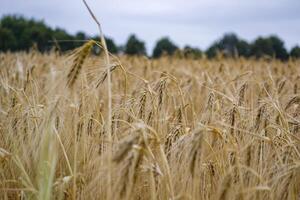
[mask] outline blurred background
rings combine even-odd
[[[89,0],[88,3],[101,22],[111,52],[144,55],[159,57],[164,53],[173,54],[179,49],[188,53],[192,52],[194,57],[206,55],[211,58],[221,52],[229,56],[260,57],[268,56],[286,60],[291,56],[300,58],[300,11],[300,0],[229,0],[225,1],[219,0],[137,0],[115,0],[105,1]],[[97,28],[81,0],[1,0],[0,13],[1,20],[0,31],[0,51],[10,51],[27,50],[35,45],[40,51],[47,51],[54,46],[62,51],[70,50],[81,44],[75,41],[93,38],[97,38]],[[72,42],[62,42],[67,40]]]

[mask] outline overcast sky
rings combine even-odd
[[[109,0],[105,1],[95,0],[87,0],[96,15],[102,23],[104,33],[115,40],[119,44],[123,44],[130,33],[136,33],[139,38],[145,40],[148,50],[152,49],[157,39],[163,36],[168,36],[178,45],[182,47],[187,44],[205,49],[214,41],[219,38],[225,33],[229,32],[233,32],[249,41],[251,41],[258,36],[267,36],[271,34],[276,34],[284,40],[288,49],[293,46],[300,43],[300,0]],[[89,15],[81,0],[0,0],[0,16],[8,14],[21,14],[27,17],[32,17],[43,20],[49,25],[53,27],[62,27],[72,34],[82,30],[88,34],[92,35],[97,33],[97,28],[93,21]]]

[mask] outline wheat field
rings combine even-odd
[[[284,63],[273,59],[253,60],[220,58],[213,60],[202,59],[197,60],[175,57],[164,57],[154,60],[144,57],[110,56],[110,66],[106,65],[104,57],[91,55],[87,53],[92,47],[87,44],[69,54],[64,55],[54,52],[42,54],[37,51],[0,54],[0,199],[138,199],[142,200],[237,199],[247,200],[254,199],[295,199],[300,199],[300,61],[292,60]],[[107,90],[111,88],[111,118],[109,118],[109,101]],[[108,66],[111,74],[111,84],[108,88],[107,79]]]

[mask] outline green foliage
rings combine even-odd
[[[127,42],[125,46],[125,48],[124,52],[129,55],[146,55],[145,43],[144,42],[139,40],[135,35],[130,35]]]
[[[236,56],[261,58],[264,57],[272,57],[283,60],[287,60],[289,56],[287,51],[284,46],[284,42],[276,36],[262,37],[257,38],[252,44],[249,44],[245,41],[239,38],[234,34],[226,34],[218,41],[214,43],[207,49],[206,53],[209,58],[212,58],[216,56],[219,51],[224,55],[228,57],[236,57]]]
[[[245,41],[238,38],[235,34],[231,33],[227,34],[225,34],[220,40],[215,42],[210,46],[206,52],[207,56],[210,58],[212,58],[216,56],[218,52],[222,52],[225,56],[230,57],[240,56],[245,57],[249,57],[250,53],[250,45]]]
[[[261,37],[260,37],[253,42],[251,49],[251,55],[257,58],[262,58],[260,57],[268,56],[284,60],[288,59],[289,56],[287,51],[284,46],[284,42],[276,36],[272,36],[268,37],[265,38]]]
[[[187,45],[187,46],[184,47],[183,52],[185,58],[188,58],[197,59],[202,57],[202,51],[198,48],[194,48]]]
[[[108,49],[110,53],[117,54],[118,52],[118,48],[114,42],[111,38],[105,38],[107,46]]]
[[[236,45],[237,52],[239,56],[245,57],[249,57],[250,55],[251,47],[249,43],[244,40],[239,40],[237,44]]]
[[[49,44],[48,42],[51,38],[52,32],[51,34],[51,29],[46,26],[42,21],[27,20],[22,17],[18,16],[6,16],[1,19],[1,29],[5,29],[10,31],[10,35],[12,36],[9,38],[13,40],[9,42],[12,46],[6,46],[6,48],[2,48],[0,49],[5,51],[8,50],[16,51],[14,50],[28,50],[35,44],[36,44],[39,50],[42,51],[49,49]],[[13,42],[16,45],[12,45]],[[15,38],[14,40],[11,38]]]
[[[207,49],[205,53],[206,53],[207,57],[210,58],[216,57],[217,54],[219,50],[217,43],[212,44],[208,49]]]
[[[156,58],[160,57],[163,53],[166,53],[168,55],[173,55],[178,48],[168,37],[164,37],[157,41],[157,42],[155,47],[153,51],[153,57]]]
[[[64,30],[59,28],[53,29],[49,27],[42,21],[36,21],[32,19],[28,20],[21,16],[5,16],[1,19],[0,24],[0,51],[18,51],[23,50],[27,51],[34,45],[42,52],[48,51],[52,48],[55,47],[61,51],[71,50],[82,45],[84,41],[90,38],[82,32],[79,32],[74,35],[69,34]],[[113,40],[109,38],[106,38],[108,48],[111,53],[117,53],[118,49]]]
[[[50,41],[54,41],[50,43],[52,44],[54,42],[61,51],[66,51],[75,48],[75,44],[74,46],[75,41],[74,40],[75,38],[67,33],[67,32],[62,29],[58,28],[57,28],[52,32],[52,36],[50,40]]]
[[[119,50],[115,43],[114,42],[111,38],[105,37],[105,39],[108,51],[111,53],[116,54],[120,51]],[[95,36],[92,38],[93,40],[98,41],[100,40],[100,36],[98,35],[96,36]],[[100,54],[102,51],[102,49],[99,49],[95,51],[98,51],[99,50]]]
[[[12,33],[10,29],[0,27],[0,50],[6,51],[12,49],[10,50],[15,50],[17,47],[17,41],[15,37]]]
[[[27,19],[21,16],[14,15],[2,17],[0,21],[0,51],[27,51],[34,46],[41,52],[49,51],[54,47],[60,51],[69,51],[82,45],[84,41],[88,40],[90,37],[83,32],[79,32],[74,35],[69,34],[63,29],[58,28],[54,29],[50,28],[42,21],[37,21],[33,19]],[[259,37],[251,43],[246,42],[245,40],[241,39],[235,33],[228,33],[211,45],[205,52],[208,58],[215,58],[220,52],[226,57],[253,57],[257,58],[270,57],[282,60],[286,60],[290,57],[295,58],[300,58],[300,47],[296,46],[288,53],[284,45],[284,43],[279,37],[272,35],[268,37]],[[185,57],[193,58],[194,59],[201,58],[203,54],[200,49],[194,48],[187,46],[180,50],[178,48],[167,36],[157,41],[152,55],[155,59],[163,55],[163,54],[172,55],[176,52],[178,52]],[[146,55],[145,43],[132,34],[124,46],[118,47],[111,38],[106,38],[107,48],[111,53],[116,54],[121,51],[129,55]],[[101,52],[101,49],[95,49],[94,52],[97,53]],[[91,39],[99,40],[99,36],[96,36]]]
[[[294,58],[300,58],[300,47],[298,46],[296,46],[292,48],[290,54],[291,57]]]

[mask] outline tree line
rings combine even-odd
[[[180,48],[171,40],[167,37],[163,37],[157,41],[151,56],[146,53],[145,42],[141,40],[134,34],[130,35],[127,41],[124,45],[119,46],[110,38],[106,37],[107,47],[110,52],[115,54],[122,53],[130,55],[143,55],[157,58],[163,55],[174,55],[174,54],[185,57],[198,58],[205,56],[209,58],[214,58],[220,55],[227,57],[243,57],[247,58],[251,57],[258,58],[268,57],[275,58],[282,60],[286,60],[290,58],[300,58],[300,46],[295,46],[289,51],[285,48],[283,40],[275,35],[273,35],[266,37],[259,37],[250,43],[240,38],[234,33],[225,34],[221,39],[214,42],[207,50],[203,51],[198,48],[187,46]],[[81,46],[83,41],[90,39],[98,39],[98,36],[90,37],[83,32],[79,32],[73,35],[66,32],[65,30],[58,28],[53,29],[48,26],[42,21],[31,19],[27,19],[21,16],[13,15],[6,16],[3,16],[0,21],[0,52],[13,51],[27,51],[34,47],[40,51],[45,52],[55,48],[60,51],[64,52],[75,48]]]

